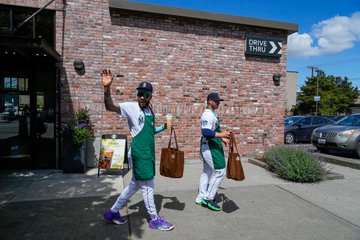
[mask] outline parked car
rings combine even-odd
[[[293,144],[299,142],[306,142],[304,141],[310,142],[311,140],[312,133],[314,129],[322,126],[335,123],[335,122],[331,120],[324,117],[318,116],[306,116],[292,124],[285,126],[284,133],[284,143],[287,144]]]
[[[312,143],[320,152],[325,153],[330,150],[339,150],[351,152],[355,152],[359,158],[360,156],[360,114],[353,114],[343,118],[334,124],[317,128],[313,131],[311,141]]]
[[[284,125],[286,126],[292,124],[301,119],[305,117],[303,116],[292,116],[290,117],[286,117],[284,120]]]
[[[329,119],[334,121],[335,122],[336,122],[346,116],[323,116]]]
[[[2,116],[3,120],[6,120],[10,121],[14,120],[16,117],[16,111],[17,111],[16,107],[12,106],[13,105],[10,105],[6,106],[4,110],[6,111],[2,112]]]

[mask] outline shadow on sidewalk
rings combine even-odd
[[[221,199],[223,203],[222,206],[222,211],[226,213],[231,213],[239,209],[239,208],[234,201],[228,198],[224,193],[219,193],[221,194],[217,194],[216,199],[219,198]]]
[[[141,200],[136,203],[132,204],[131,199],[128,204],[129,212],[129,225],[131,230],[135,230],[130,232],[130,234],[134,235],[139,238],[143,237],[144,232],[143,227],[145,225],[147,226],[149,221],[149,217],[143,200],[141,196]],[[155,194],[154,199],[157,211],[161,217],[161,210],[162,208],[174,210],[179,211],[183,211],[185,208],[185,203],[179,201],[177,197],[171,197]]]

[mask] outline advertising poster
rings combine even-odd
[[[112,169],[123,169],[124,167],[124,162],[126,158],[126,136],[122,135],[117,135],[114,134],[110,135],[103,135],[101,142],[100,152],[99,167],[99,168]]]

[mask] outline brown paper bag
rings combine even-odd
[[[233,133],[230,138],[229,153],[227,167],[226,172],[226,176],[228,179],[232,179],[237,181],[241,181],[245,179],[245,177],[239,154],[237,147],[235,137]],[[234,152],[234,151],[234,146],[236,150],[236,152]]]
[[[167,148],[162,148],[161,152],[160,169],[160,174],[163,176],[173,178],[180,178],[183,176],[184,166],[184,152],[179,150],[177,141],[176,136],[175,129],[171,128],[169,143]],[[171,142],[172,134],[174,131],[174,135],[176,146],[176,148],[171,148]]]

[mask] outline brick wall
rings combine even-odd
[[[287,33],[283,31],[206,21],[118,11],[114,10],[110,13],[107,0],[67,0],[65,19],[62,12],[57,12],[57,38],[56,49],[63,56],[61,86],[62,101],[61,106],[63,121],[69,121],[77,107],[89,107],[97,136],[106,133],[128,133],[127,121],[105,110],[103,99],[103,88],[101,83],[100,74],[102,68],[110,68],[114,75],[121,74],[125,77],[116,77],[112,87],[112,94],[115,102],[119,102],[136,100],[136,88],[140,81],[150,81],[154,87],[154,94],[152,102],[158,124],[164,122],[166,113],[171,109],[175,118],[174,123],[180,148],[185,151],[186,159],[198,158],[200,132],[199,119],[206,105],[206,97],[209,92],[218,92],[225,100],[217,111],[221,119],[222,127],[236,132],[238,146],[244,156],[261,155],[266,148],[283,143],[283,119],[285,104],[286,46]],[[266,37],[274,37],[282,39],[282,57],[278,59],[263,57],[244,57],[246,35],[256,35]],[[168,144],[169,131],[156,135],[157,158],[161,148]],[[85,72],[82,76],[74,71],[73,62],[77,57],[85,62]],[[274,86],[272,79],[273,73],[279,73],[283,75],[280,86]],[[263,138],[263,133],[267,133],[268,138]],[[12,2],[30,2],[28,1],[8,1]]]

